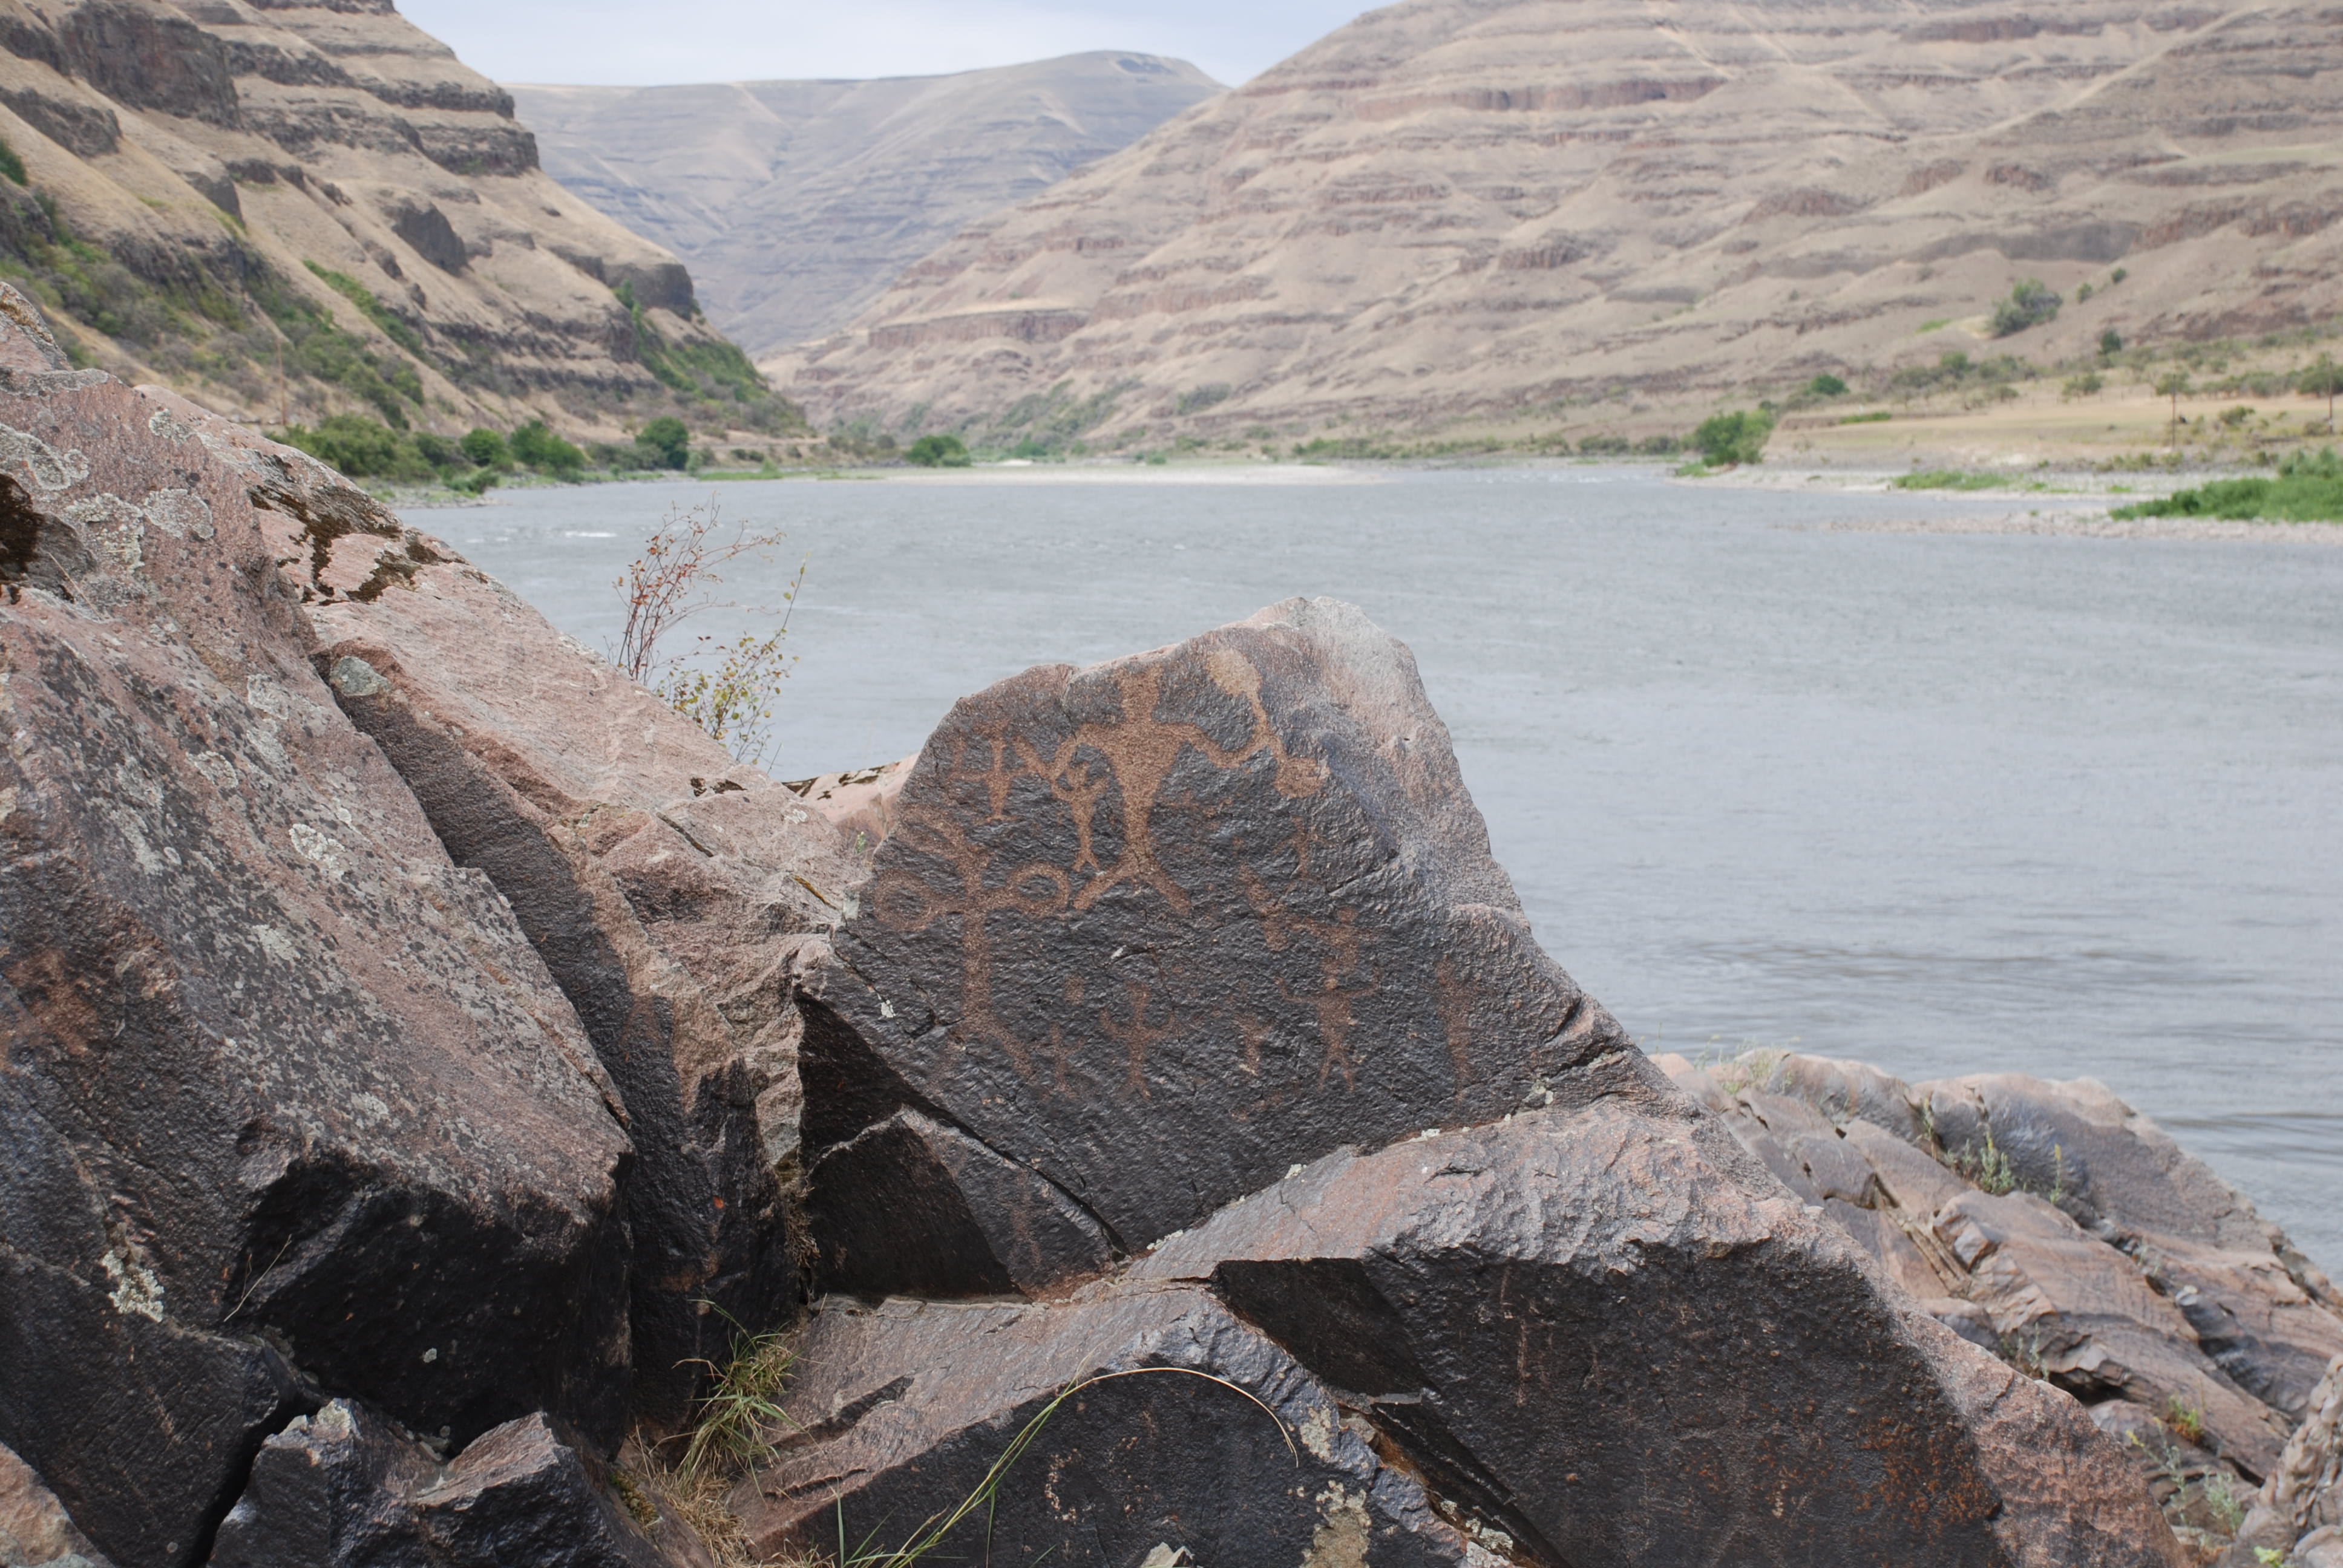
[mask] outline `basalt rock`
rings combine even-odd
[[[1117,1248],[1132,1251],[1340,1146],[1375,1146],[1433,1125],[1490,1121],[1545,1091],[1548,1080],[1621,1043],[1618,1026],[1536,947],[1404,648],[1340,602],[1296,599],[1170,648],[1084,669],[1041,667],[960,702],[930,740],[892,807],[892,825],[809,1006],[804,1065],[812,1222],[831,1289],[883,1289],[836,1247],[849,1141],[904,1109],[955,1130],[1052,1185]],[[856,1159],[854,1204],[936,1211],[913,1195],[936,1168],[920,1159],[890,1171]],[[993,1288],[980,1270],[955,1288]]]
[[[587,1444],[540,1412],[483,1432],[448,1464],[366,1407],[337,1400],[266,1440],[255,1462],[247,1489],[223,1522],[209,1562],[213,1568],[669,1568],[669,1560],[629,1522]]]
[[[0,1446],[0,1568],[111,1568],[78,1529],[37,1475],[14,1452]]]
[[[2258,1568],[2258,1552],[2277,1552],[2306,1568],[2328,1568],[2320,1558],[2343,1558],[2343,1356],[2336,1358],[2308,1402],[2304,1419],[2288,1442],[2278,1466],[2267,1480],[2237,1534],[2236,1545],[2224,1558],[2220,1568]]]
[[[861,874],[835,829],[789,790],[775,786],[438,541],[403,532],[347,531],[316,553],[289,504],[280,515],[318,646],[313,659],[348,717],[381,747],[457,862],[487,873],[577,1010],[626,1108],[639,1161],[626,1197],[635,1255],[632,1314],[636,1412],[664,1424],[681,1421],[709,1362],[720,1361],[735,1329],[762,1332],[800,1299],[776,1168],[797,1153],[797,1031],[791,980]]]
[[[2177,1563],[2174,1540],[2125,1464],[2070,1398],[2013,1372],[1912,1308],[1839,1231],[1811,1212],[1642,1057],[1624,1050],[1555,1083],[1556,1102],[1495,1125],[1421,1137],[1374,1154],[1336,1153],[1164,1245],[1132,1268],[1130,1283],[1205,1282],[1372,1421],[1441,1495],[1468,1507],[1539,1563],[1893,1563],[2026,1564]]]
[[[990,1501],[964,1513],[934,1546],[935,1554],[1028,1568],[1047,1561],[1289,1568],[1294,1563],[1383,1568],[1461,1568],[1469,1560],[1463,1533],[1437,1514],[1415,1478],[1378,1458],[1371,1432],[1285,1352],[1203,1290],[1160,1287],[1139,1291],[1098,1290],[1053,1304],[890,1302],[873,1311],[831,1302],[808,1324],[777,1456],[738,1488],[732,1501],[760,1557],[845,1541],[894,1550],[960,1506],[1023,1442]]]
[[[307,641],[251,493],[275,486],[359,498],[324,471],[163,395],[67,369],[20,297],[0,290],[0,1438],[36,1469],[101,1551],[140,1567],[196,1562],[263,1438],[327,1392],[366,1397],[416,1430],[461,1440],[536,1409],[557,1411],[602,1442],[616,1441],[626,1384],[625,1240],[618,1193],[631,1156],[611,1088],[574,1014],[487,878],[454,866],[407,789],[306,663]]]
[[[1749,1151],[1873,1254],[1880,1268],[1948,1327],[2088,1402],[2094,1421],[2123,1447],[2177,1527],[2217,1546],[2237,1527],[2236,1502],[2278,1472],[2288,1434],[2317,1408],[2318,1379],[2343,1348],[2343,1321],[2331,1283],[2248,1201],[2099,1084],[1991,1074],[1913,1086],[1858,1063],[1768,1054],[1700,1070],[1679,1056],[1658,1059],[1676,1081],[1720,1115]]]

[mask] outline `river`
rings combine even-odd
[[[788,530],[787,555],[731,586],[754,599],[809,558],[774,773],[786,778],[910,753],[956,698],[1040,661],[1087,662],[1175,640],[1296,593],[1353,600],[1409,645],[1543,943],[1650,1049],[1700,1052],[1768,1045],[1870,1060],[1910,1079],[2000,1070],[2101,1079],[2238,1184],[2332,1272],[2343,1263],[2343,550],[2271,537],[2248,542],[1887,531],[1849,525],[1949,517],[2010,500],[1710,488],[1642,472],[1552,466],[1369,474],[1148,470],[1111,485],[1046,470],[881,481],[724,484],[726,515]],[[510,491],[489,506],[414,515],[594,647],[615,637],[621,608],[610,583],[667,507],[712,489],[669,483]]]

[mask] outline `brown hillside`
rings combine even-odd
[[[2343,214],[2343,12],[2313,5],[1937,2],[1917,5],[1415,0],[1377,11],[1034,200],[966,232],[912,268],[850,330],[775,365],[818,419],[966,425],[991,434],[1215,430],[1350,417],[1422,427],[1631,392],[1675,400],[1978,349],[1993,302],[2036,276],[2071,300],[2054,323],[1991,345],[2040,359],[2081,351],[2111,325],[2133,341],[2261,328],[2332,314],[2339,287],[2333,220]]]
[[[443,427],[542,413],[572,427],[608,425],[626,411],[662,411],[739,382],[772,405],[737,353],[701,321],[684,265],[565,192],[540,170],[535,139],[514,117],[511,97],[379,0],[0,0],[0,135],[20,160],[22,177],[0,166],[0,269],[43,298],[75,356],[133,377],[165,380],[225,413],[309,421],[344,408]]]

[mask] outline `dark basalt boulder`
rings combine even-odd
[[[1873,1255],[1881,1270],[1949,1328],[2083,1400],[2179,1531],[2211,1549],[2232,1538],[2240,1503],[2283,1468],[2281,1451],[2318,1402],[2314,1390],[2343,1346],[2343,1315],[2330,1282],[2247,1200],[2100,1084],[2001,1074],[1910,1085],[1863,1064],[1761,1052],[1702,1070],[1678,1056],[1656,1061],[1720,1117],[1749,1151]]]
[[[801,1301],[778,1167],[797,1158],[799,1030],[793,980],[862,874],[835,828],[790,790],[776,786],[436,539],[350,530],[321,552],[300,548],[291,506],[279,509],[285,557],[318,646],[312,658],[347,718],[380,746],[457,863],[486,872],[570,1001],[623,1101],[639,1160],[625,1197],[632,1244],[633,1413],[665,1427],[683,1422],[709,1362],[721,1361],[733,1332],[764,1332]]]
[[[222,1523],[209,1562],[213,1568],[669,1568],[669,1560],[629,1522],[585,1443],[541,1412],[498,1427],[478,1437],[451,1462],[442,1463],[426,1448],[365,1407],[338,1400],[267,1440],[254,1462],[249,1485]]]
[[[618,1196],[631,1155],[611,1088],[568,1004],[485,878],[453,865],[406,788],[306,663],[307,641],[251,493],[310,496],[316,518],[362,516],[372,504],[308,459],[272,447],[168,395],[67,369],[20,296],[0,297],[0,1439],[36,1469],[101,1551],[138,1568],[195,1562],[263,1438],[327,1392],[367,1397],[414,1429],[458,1441],[539,1408],[615,1442],[627,1388],[626,1244]]]
[[[1125,1288],[1204,1282],[1372,1421],[1441,1495],[1469,1507],[1541,1563],[2177,1564],[2178,1546],[2124,1462],[2073,1400],[2008,1368],[1918,1312],[1840,1231],[1811,1212],[1641,1056],[1623,1051],[1555,1084],[1556,1103],[1493,1125],[1422,1137],[1371,1155],[1335,1153],[1164,1245],[1132,1267]]]
[[[1062,1562],[1254,1568],[1462,1568],[1469,1561],[1464,1533],[1437,1513],[1414,1477],[1378,1458],[1371,1432],[1284,1352],[1203,1290],[1161,1287],[1140,1291],[1096,1290],[1054,1303],[889,1303],[874,1310],[832,1302],[807,1324],[777,1456],[739,1485],[732,1502],[759,1559],[862,1543],[880,1553],[905,1546],[976,1494],[1023,1433],[1028,1440],[988,1501],[964,1513],[933,1546],[931,1559],[1025,1568]],[[1073,1392],[1036,1428],[1032,1426],[1061,1391]]]
[[[893,1172],[841,1151],[868,1126],[909,1109],[1039,1174],[1123,1251],[1139,1249],[1339,1146],[1374,1146],[1436,1125],[1490,1121],[1544,1091],[1547,1080],[1622,1042],[1617,1025],[1536,947],[1405,649],[1346,604],[1295,599],[1172,648],[1084,669],[1041,667],[960,702],[930,740],[898,798],[858,906],[833,938],[839,963],[815,982],[804,1057],[810,1219],[835,1290],[886,1289],[855,1270],[872,1250],[840,1246],[841,1206],[934,1212],[918,1194],[934,1167],[920,1158]],[[980,1270],[956,1290],[997,1288]]]

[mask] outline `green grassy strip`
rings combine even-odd
[[[2008,476],[1947,469],[1935,469],[1905,474],[1892,481],[1894,487],[1908,490],[1934,490],[1937,489],[1972,491],[2006,487],[2013,482]]]
[[[376,327],[409,354],[421,356],[424,351],[421,338],[413,327],[392,313],[377,296],[350,276],[328,269],[311,260],[304,260],[307,269],[338,293],[344,296]]]
[[[2111,511],[2114,518],[2194,517],[2230,520],[2343,522],[2343,456],[2331,447],[2317,454],[2298,453],[2286,458],[2275,478],[2255,477],[2217,481]]]

